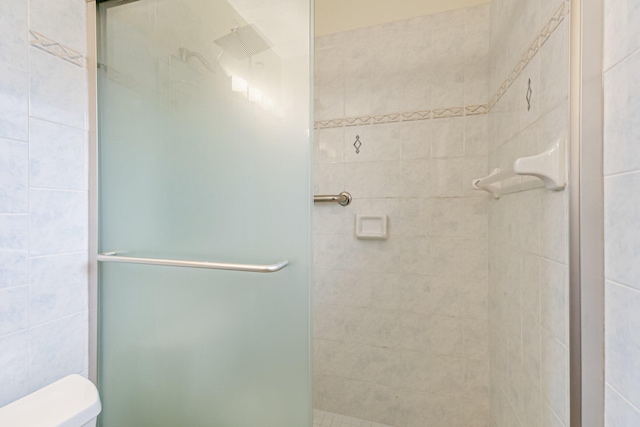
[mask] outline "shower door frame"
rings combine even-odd
[[[569,298],[570,358],[569,362],[570,392],[569,401],[570,427],[604,427],[605,344],[604,329],[604,194],[603,167],[603,77],[604,9],[603,0],[571,0],[570,97],[570,132],[571,138],[569,164],[570,199],[569,204]]]
[[[570,108],[571,132],[570,157],[569,247],[570,267],[569,279],[570,331],[570,427],[604,427],[604,203],[602,166],[603,126],[602,50],[603,46],[603,1],[571,0],[571,37]],[[89,207],[88,266],[89,283],[88,296],[88,352],[89,378],[97,385],[98,311],[98,171],[97,148],[98,131],[97,108],[97,0],[86,0],[87,12],[88,140]]]

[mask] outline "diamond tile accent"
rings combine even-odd
[[[40,33],[33,30],[29,31],[31,38],[30,45],[34,47],[82,68],[86,68],[86,59],[83,54],[64,45]]]
[[[564,20],[569,15],[570,11],[569,1],[566,1],[561,4],[549,20],[544,26],[539,34],[533,41],[527,50],[506,79],[498,89],[489,102],[489,111],[494,107],[522,72]]]

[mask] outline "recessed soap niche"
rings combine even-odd
[[[388,217],[385,215],[356,215],[355,234],[358,239],[371,240],[386,240],[388,237]]]

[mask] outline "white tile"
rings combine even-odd
[[[22,215],[0,214],[0,250],[26,251],[28,247],[28,215]]]
[[[27,331],[6,336],[0,338],[0,383],[3,385],[0,388],[0,407],[20,398],[29,393],[29,336]]]
[[[604,1],[605,23],[604,21],[605,31],[604,68],[608,69],[615,64],[640,47],[640,4],[633,0],[611,1]]]
[[[628,427],[640,425],[640,410],[632,404],[616,390],[609,385],[605,385],[605,425],[612,427]]]
[[[640,169],[640,150],[638,142],[640,138],[640,125],[636,119],[640,113],[640,101],[637,96],[640,86],[640,76],[637,75],[640,68],[640,52],[636,52],[605,74],[604,109],[604,171],[605,175],[630,171]]]
[[[383,114],[398,113],[402,112],[402,97],[403,79],[399,76],[387,77],[381,77],[372,81],[372,107],[371,105],[372,114],[377,115]]]
[[[83,53],[86,53],[86,3],[82,0],[60,0],[53,3],[43,0],[31,0],[29,3],[29,22],[31,29],[35,30],[57,41]]]
[[[465,133],[464,122],[465,118],[461,117],[449,118],[434,120],[432,126],[432,157],[438,158],[451,157],[461,157],[463,154],[464,139]]]
[[[539,103],[541,113],[543,114],[549,111],[558,104],[566,100],[569,89],[569,41],[566,30],[569,20],[565,20],[539,51],[540,61]],[[520,98],[525,101],[524,97]]]
[[[637,224],[640,217],[640,205],[638,199],[638,189],[640,185],[640,172],[620,175],[605,178],[605,272],[608,279],[640,289],[640,230],[631,224]]]
[[[334,164],[317,164],[314,168],[314,194],[338,194],[343,191],[345,191],[345,182],[344,163],[336,163]],[[353,197],[364,197],[361,195],[354,193],[352,189],[349,189]]]
[[[29,80],[28,75],[24,70],[2,63],[0,66],[0,80],[3,84],[0,90],[0,138],[9,138],[17,140],[26,141],[28,137],[28,92]]]
[[[640,319],[637,315],[640,309],[640,293],[636,290],[607,280],[605,290],[605,369],[608,383],[620,393],[636,407],[640,404],[640,390],[637,386],[640,380],[640,369],[638,357],[640,350]]]
[[[86,253],[69,254],[40,257],[31,259],[30,321],[33,326],[85,310],[87,305],[87,288],[88,262]]]
[[[83,364],[83,325],[86,318],[81,314],[68,317],[31,329],[30,334],[30,346],[31,350],[30,367],[30,390],[36,390],[65,376],[80,372],[84,369]]]
[[[29,323],[28,309],[29,297],[29,290],[28,286],[21,286],[4,289],[0,289],[0,335],[10,334],[25,329]]]
[[[345,186],[353,197],[362,198],[377,198],[392,197],[398,195],[400,191],[401,182],[400,169],[400,162],[393,161],[381,162],[353,163],[345,165]]]
[[[461,158],[452,158],[448,159],[434,159],[431,163],[431,197],[462,197],[464,192],[463,188],[463,172],[464,160]]]
[[[0,250],[0,288],[16,286],[28,284],[28,254],[24,251],[10,251]]]
[[[464,156],[484,156],[488,154],[488,140],[489,136],[488,131],[488,120],[487,115],[480,115],[476,116],[468,116],[464,118]]]
[[[568,350],[556,339],[543,330],[541,344],[541,379],[540,386],[542,395],[550,405],[558,419],[565,425],[568,415],[568,386],[569,382],[568,365]]]
[[[544,259],[540,260],[541,310],[541,324],[557,339],[567,346],[568,310],[568,287],[566,281],[567,271],[566,266]]]
[[[30,116],[82,129],[86,129],[87,104],[87,77],[86,70],[54,56],[32,47],[30,51],[30,67],[29,71],[30,91],[29,98]]]
[[[345,83],[345,117],[350,117],[367,116],[371,114],[372,110],[372,96],[373,88],[370,81],[364,81],[357,79],[359,80],[350,80]]]
[[[317,98],[315,106],[315,120],[321,120],[332,119],[345,117],[344,112],[344,104],[345,88],[343,82],[331,82],[327,83],[316,85],[316,94]]]
[[[28,145],[22,142],[5,139],[0,139],[0,212],[7,213],[23,213],[27,212],[28,206]]]
[[[40,255],[57,254],[69,252],[85,251],[87,247],[87,213],[88,205],[86,192],[55,190],[33,190],[30,192],[31,198],[30,249],[32,255]]]
[[[30,122],[30,159],[29,170],[31,187],[67,189],[87,190],[87,133],[83,130],[39,120],[33,118]]]
[[[429,158],[430,154],[432,134],[432,121],[415,121],[413,122],[405,122],[401,124],[401,155],[403,159],[410,159]]]
[[[8,64],[25,71],[27,67],[27,38],[28,34],[27,19],[27,9],[28,3],[21,0],[6,0],[0,3],[0,26],[3,30],[3,36],[0,40],[0,63]]]

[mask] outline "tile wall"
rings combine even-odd
[[[630,427],[640,425],[640,293],[640,187],[640,3],[633,1],[619,1],[605,0],[605,39],[604,78],[605,96],[604,135],[605,214],[605,314],[606,363],[605,414],[607,427]]]
[[[560,427],[569,425],[568,396],[568,226],[568,190],[555,192],[543,188],[506,195],[489,203],[489,313],[491,380],[491,427]],[[512,167],[515,158],[540,153],[559,138],[568,138],[569,36],[568,4],[562,1],[534,0],[511,1],[493,0],[491,4],[491,94],[489,121],[489,169]],[[530,178],[519,178],[523,188],[537,180]]]
[[[87,365],[87,117],[87,80],[85,63],[86,41],[86,0],[1,0],[0,8],[0,407],[70,373],[86,373]]]
[[[325,204],[314,207],[315,270],[314,305],[314,408],[393,426],[486,426],[488,421],[487,240],[487,195],[471,190],[471,179],[487,174],[487,114],[471,114],[488,101],[489,6],[475,7],[316,38],[316,115],[315,194],[333,194],[348,190],[355,199],[349,207]],[[358,240],[354,237],[355,214],[383,214],[389,216],[389,239],[384,241]],[[358,137],[361,145],[357,154],[354,143]]]

